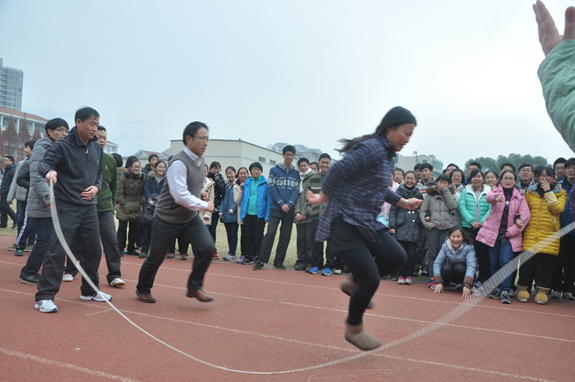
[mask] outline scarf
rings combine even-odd
[[[304,178],[313,170],[311,168],[307,168],[309,169],[305,173],[301,173],[301,171],[299,177],[300,175],[299,192],[302,193],[303,191],[303,182]]]

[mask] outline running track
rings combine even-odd
[[[104,303],[80,301],[79,296],[80,278],[63,284],[56,300],[59,310],[57,314],[42,314],[33,309],[36,287],[18,282],[19,271],[29,256],[16,257],[6,249],[15,238],[0,236],[0,288],[2,307],[0,323],[0,381],[307,381],[311,382],[394,381],[575,381],[575,303],[552,300],[548,306],[538,306],[531,300],[526,304],[503,305],[498,301],[486,299],[466,314],[434,332],[382,352],[325,368],[285,375],[255,375],[227,372],[200,364],[161,345],[134,328]],[[185,288],[192,261],[166,260],[158,274],[153,292],[158,302],[154,304],[139,303],[134,293],[138,273],[143,260],[130,256],[123,258],[122,271],[126,286],[120,290],[106,285],[104,260],[100,268],[101,289],[113,295],[113,302],[126,316],[158,338],[189,354],[211,363],[233,369],[252,371],[280,371],[307,367],[345,358],[359,352],[342,338],[348,298],[337,289],[344,276],[315,276],[289,269],[285,272],[268,267],[256,273],[250,267],[218,260],[213,262],[206,277],[205,290],[216,299],[207,305],[185,297]],[[375,297],[376,308],[365,316],[366,328],[384,344],[408,335],[441,317],[461,301],[460,294],[452,291],[437,296],[419,282],[411,286],[402,286],[384,279]]]

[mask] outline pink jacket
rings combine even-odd
[[[512,197],[509,204],[507,231],[509,235],[513,252],[522,252],[522,232],[531,218],[531,214],[525,198],[520,191],[514,188]],[[496,199],[498,195],[504,195],[502,185],[499,184],[496,188],[494,187],[490,193],[486,196],[486,201],[492,205],[491,211],[479,231],[476,239],[492,248],[498,238],[501,219],[505,206],[505,202],[497,202]],[[523,223],[523,227],[519,228],[515,223],[515,217],[518,212]]]

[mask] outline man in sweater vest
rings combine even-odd
[[[184,150],[173,156],[166,175],[167,181],[163,188],[157,203],[153,220],[149,253],[140,270],[136,293],[140,301],[152,304],[156,301],[151,292],[156,274],[173,242],[180,236],[187,242],[192,244],[195,255],[191,274],[188,282],[187,297],[195,298],[202,302],[210,302],[214,299],[202,290],[204,276],[211,262],[215,249],[214,241],[198,215],[198,211],[206,211],[211,212],[215,209],[212,201],[206,202],[207,194],[202,191],[205,176],[203,155],[207,147],[209,139],[208,127],[200,122],[192,122],[185,129],[183,134]]]

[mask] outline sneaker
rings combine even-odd
[[[405,280],[404,284],[407,285],[412,285],[412,278],[411,276],[407,276],[409,277],[405,278]]]
[[[501,300],[501,303],[507,304],[511,304],[511,302],[509,294],[507,291],[503,291],[500,296]]]
[[[24,252],[31,252],[34,247],[34,245],[32,244],[30,245],[28,245],[24,250]]]
[[[475,287],[471,287],[471,295],[477,297],[481,296],[481,291],[479,290],[474,286]]]
[[[14,254],[14,256],[23,256],[23,250],[16,250]]]
[[[427,269],[422,269],[421,271],[421,275],[424,276],[428,276],[428,272]]]
[[[90,301],[96,301],[101,302],[110,301],[112,300],[112,296],[103,292],[99,292],[92,295],[88,296],[81,295],[80,298],[81,300]]]
[[[125,285],[125,283],[122,279],[118,278],[116,278],[109,283],[110,286],[115,287],[121,287]]]
[[[500,299],[501,297],[501,292],[497,287],[489,296],[490,299]]]
[[[282,264],[278,264],[280,265],[273,265],[273,268],[276,269],[282,270],[286,270],[286,267]]]
[[[342,274],[342,270],[340,269],[334,269],[333,272],[333,274],[340,275]]]
[[[241,262],[240,264],[245,265],[251,265],[255,263],[251,260],[244,258]]]
[[[244,261],[245,257],[242,255],[235,261],[238,263],[242,263]]]
[[[13,245],[8,247],[7,250],[10,251],[14,251],[16,250],[16,246],[15,244]]]
[[[419,275],[419,271],[413,271],[412,276],[413,277],[418,277]]]
[[[309,271],[314,267],[312,266],[308,266],[310,265],[306,266],[305,272],[309,273]]]
[[[58,311],[57,307],[53,302],[52,300],[40,300],[42,301],[37,301],[34,307],[36,309],[43,313],[54,313]]]
[[[230,253],[228,253],[223,259],[226,261],[236,261],[236,256]]]
[[[168,259],[172,259],[176,256],[175,255],[174,253],[167,253],[169,254],[165,257]]]
[[[65,274],[62,279],[62,281],[67,282],[72,282],[74,280],[74,276],[70,274]]]
[[[405,284],[405,278],[403,276],[399,276],[397,282],[398,284],[403,285]]]
[[[295,264],[294,267],[295,270],[298,271],[305,271],[306,267],[304,264]]]
[[[148,256],[149,255],[145,252],[139,252],[141,253],[137,256],[140,258],[147,258]]]
[[[475,288],[478,290],[483,290],[482,282],[480,281],[476,281],[474,284]]]
[[[12,230],[17,230],[18,228],[18,224],[16,223],[14,223],[12,227]]]
[[[319,273],[320,271],[318,267],[314,267],[310,269],[309,272],[310,274],[314,274],[314,275]]]
[[[561,292],[559,291],[552,291],[554,292],[550,293],[549,297],[552,299],[560,299],[561,297]]]
[[[460,291],[463,290],[464,284],[457,284],[456,289]]]
[[[391,281],[398,281],[399,279],[399,277],[397,276],[392,276],[391,279]]]
[[[321,274],[324,276],[329,276],[333,274],[333,271],[329,268],[325,267],[327,268],[324,268]]]
[[[427,283],[427,286],[430,287],[433,285],[435,285],[435,283],[433,278],[430,278]]]
[[[218,252],[214,253],[213,258],[213,260],[219,260],[219,255],[218,257],[217,253]]]
[[[254,264],[253,270],[260,270],[264,268],[264,263],[262,262],[258,262]]]
[[[19,279],[20,282],[25,284],[32,285],[37,285],[39,281],[40,276],[36,274],[36,275],[31,276],[27,276],[21,275]]]
[[[181,254],[181,255],[180,259],[183,260],[187,260],[187,254]]]
[[[508,293],[510,297],[514,297],[516,292],[512,289],[510,289]]]
[[[569,292],[564,292],[563,294],[563,298],[566,300],[571,301],[575,301],[575,296],[574,298],[573,293]]]
[[[434,282],[433,284],[429,285],[429,288],[433,290],[435,289],[436,285]]]

